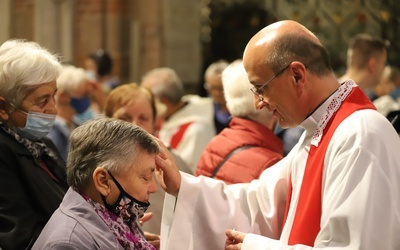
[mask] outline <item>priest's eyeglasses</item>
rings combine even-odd
[[[289,68],[290,64],[288,65],[279,71],[272,77],[268,80],[262,85],[259,87],[258,88],[254,86],[249,89],[253,92],[253,94],[259,98],[259,101],[263,101],[264,99],[264,97],[262,95],[262,90],[269,85],[272,81],[273,80],[280,75],[288,68]]]

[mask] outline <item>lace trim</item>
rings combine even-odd
[[[338,90],[335,94],[332,100],[328,106],[326,111],[321,119],[318,124],[311,141],[311,145],[318,147],[320,141],[321,141],[325,127],[332,117],[333,114],[338,110],[342,103],[347,97],[355,86],[356,88],[357,86],[354,81],[350,80],[347,80]]]

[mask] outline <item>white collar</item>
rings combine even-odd
[[[342,103],[347,97],[350,93],[354,87],[357,87],[356,83],[351,80],[347,80],[321,105],[305,120],[299,125],[306,130],[306,135],[307,137],[312,134],[311,144],[317,147],[322,137],[324,129],[334,113],[338,110]]]

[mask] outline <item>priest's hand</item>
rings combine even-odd
[[[154,137],[159,144],[161,150],[159,155],[157,155],[155,160],[156,166],[156,176],[159,182],[161,187],[168,193],[172,195],[177,196],[179,192],[181,181],[181,175],[177,166],[171,154],[165,145],[159,139]]]
[[[225,233],[227,237],[225,245],[225,250],[240,250],[242,246],[242,243],[246,235],[246,233],[240,232],[233,229],[227,229]]]

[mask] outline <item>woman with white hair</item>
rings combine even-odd
[[[45,137],[54,124],[57,112],[54,96],[57,90],[56,82],[61,70],[61,65],[56,57],[34,42],[19,40],[8,40],[0,46],[0,181],[0,233],[0,248],[5,250],[14,249],[30,249],[51,215],[58,207],[67,189],[65,169],[65,164],[54,145]]]
[[[92,100],[98,100],[92,97],[93,89],[98,89],[103,94],[100,85],[89,78],[84,69],[76,67],[72,65],[64,65],[60,75],[57,80],[57,84],[58,90],[56,96],[58,114],[55,121],[55,124],[47,136],[47,137],[51,139],[59,151],[64,161],[66,161],[68,150],[68,141],[71,131],[81,124],[85,121],[100,116],[92,107]],[[105,97],[100,99],[105,99]]]
[[[225,98],[227,102],[227,107],[232,117],[228,127],[223,130],[211,140],[202,154],[199,161],[196,175],[203,175],[222,180],[228,184],[249,182],[254,179],[257,179],[264,170],[279,161],[283,156],[283,143],[273,132],[277,122],[270,112],[263,110],[256,110],[253,103],[254,95],[249,89],[251,85],[248,80],[245,70],[241,61],[237,59],[225,69],[222,74],[222,79]]]

